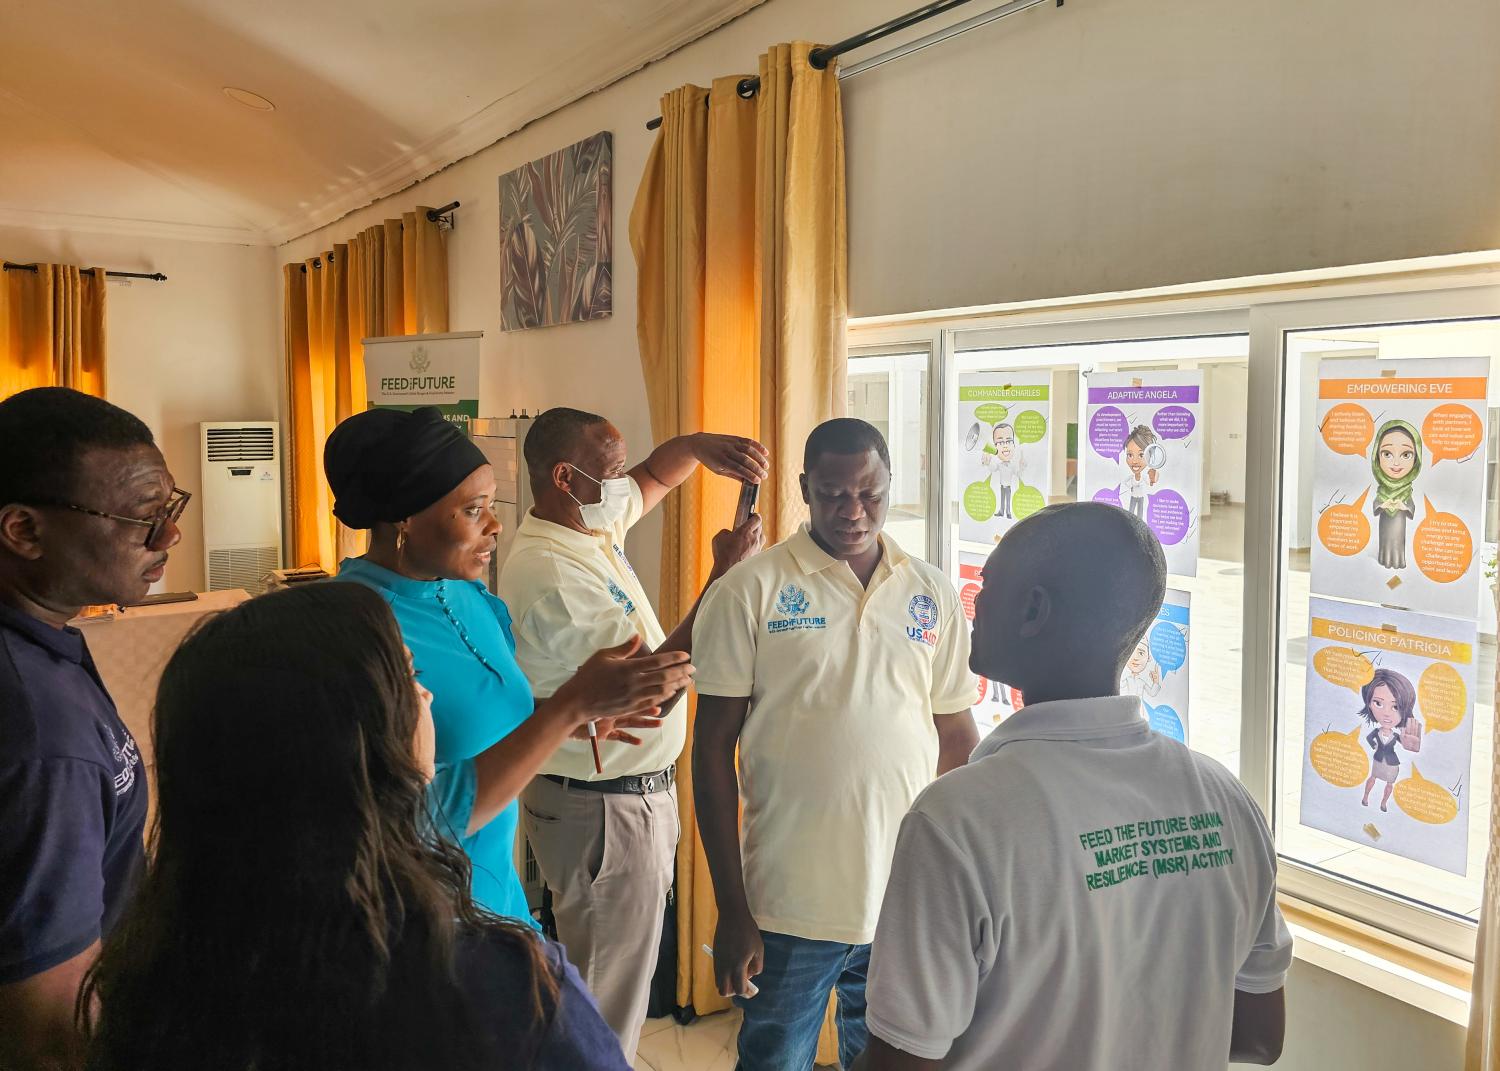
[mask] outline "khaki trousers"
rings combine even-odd
[[[634,1059],[647,1012],[650,982],[656,967],[666,896],[673,882],[680,825],[675,787],[647,795],[601,793],[559,784],[539,776],[521,793],[523,827],[553,900],[552,907],[561,944],[598,1003],[602,1016],[619,1039],[628,1063]]]

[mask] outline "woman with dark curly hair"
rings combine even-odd
[[[327,583],[259,598],[209,620],[183,643],[164,671],[153,721],[159,804],[151,835],[151,858],[137,898],[103,947],[78,1003],[94,1069],[200,1068],[230,1071],[529,1068],[626,1070],[617,1042],[560,951],[525,925],[475,908],[466,854],[441,836],[425,802],[435,747],[429,695],[416,679],[392,614],[381,596],[359,585]]]

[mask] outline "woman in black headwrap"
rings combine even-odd
[[[554,696],[538,705],[515,659],[510,613],[479,581],[488,565],[500,527],[492,511],[495,481],[491,465],[463,431],[430,406],[411,413],[373,409],[345,420],[330,436],[325,451],[325,468],[339,520],[351,528],[371,530],[369,553],[341,563],[340,579],[361,583],[382,594],[394,612],[422,682],[433,694],[437,770],[429,791],[429,807],[473,860],[473,900],[499,915],[531,919],[513,862],[518,794],[562,742],[597,721],[600,736],[639,743],[626,729],[651,727],[661,705],[687,685],[692,669],[680,652],[634,658],[639,640],[596,654]]]

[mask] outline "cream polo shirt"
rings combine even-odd
[[[969,634],[956,593],[942,572],[908,555],[882,535],[883,561],[865,589],[848,565],[820,549],[806,529],[737,566],[708,590],[694,627],[695,684],[701,695],[751,698],[739,745],[739,770],[744,809],[741,843],[748,904],[761,930],[819,940],[862,945],[872,940],[901,820],[916,797],[934,778],[939,750],[933,715],[967,711],[976,690],[968,668]]]
[[[1146,1071],[1226,1067],[1236,991],[1265,994],[1282,988],[1292,957],[1292,940],[1276,904],[1276,853],[1270,832],[1256,804],[1235,777],[1219,764],[1152,730],[1133,696],[1031,704],[1012,715],[981,743],[968,764],[925,790],[904,821],[873,950],[867,991],[869,1032],[897,1048],[955,1071],[1020,1068],[1030,1071]]]
[[[528,512],[520,524],[499,578],[499,594],[512,614],[519,663],[539,699],[551,697],[595,651],[617,646],[639,633],[645,649],[655,650],[666,638],[623,547],[626,532],[645,512],[639,487],[632,478],[630,504],[625,518],[609,533],[586,534],[543,520]],[[636,731],[643,745],[599,741],[603,775],[595,772],[590,744],[585,740],[568,740],[543,767],[543,773],[587,781],[658,772],[676,763],[685,743],[686,715],[680,701],[663,717],[661,728]]]

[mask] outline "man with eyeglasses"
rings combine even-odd
[[[38,388],[0,402],[0,612],[0,1068],[70,1067],[80,1062],[73,1007],[82,977],[128,901],[142,866],[148,790],[138,751],[100,678],[82,635],[67,624],[84,606],[136,602],[162,577],[188,495],[177,489],[149,430],[139,419],[106,401],[62,388]]]

